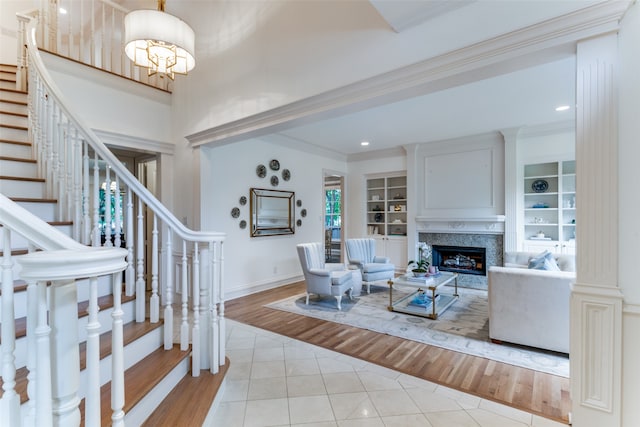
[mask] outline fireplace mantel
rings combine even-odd
[[[434,232],[457,233],[470,234],[468,233],[487,234],[504,234],[505,228],[505,215],[496,215],[494,216],[470,217],[446,217],[446,218],[419,216],[416,217],[416,228],[418,232]]]

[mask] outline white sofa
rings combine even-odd
[[[514,252],[505,254],[504,266],[490,266],[488,276],[489,336],[493,342],[507,342],[565,353],[569,353],[569,332],[570,286],[575,280],[575,255],[553,255],[561,271],[551,271],[527,269],[529,259],[539,254],[528,252]]]

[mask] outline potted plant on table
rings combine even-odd
[[[430,262],[429,264],[428,258],[430,257],[431,253],[430,247],[424,242],[420,242],[418,245],[418,257],[416,260],[412,260],[408,262],[408,266],[412,267],[412,273],[417,277],[423,277],[427,275],[429,268]]]

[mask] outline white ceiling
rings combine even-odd
[[[563,58],[553,57],[554,61],[416,97],[295,127],[280,126],[277,133],[270,135],[271,140],[283,139],[298,144],[309,144],[347,156],[393,148],[406,144],[432,141],[497,131],[520,126],[533,127],[573,120],[575,100],[575,56],[568,52]],[[497,14],[500,21],[513,29],[585,7],[601,0],[569,0],[561,2],[545,0],[413,0],[367,0],[396,32],[410,32],[421,26],[451,25],[451,21],[461,23],[460,34],[469,37],[467,29],[473,21],[495,22]],[[224,13],[238,13],[238,6],[228,1],[210,1],[198,3],[196,9],[190,1],[168,1],[167,10],[193,25],[197,38],[208,36],[205,23],[225,23]],[[282,3],[275,0],[241,0],[242,16],[246,18],[248,5],[255,3],[256,11],[261,11],[260,20],[268,19],[263,11],[267,4],[276,5]],[[129,7],[149,6],[150,0],[122,0]],[[558,105],[570,105],[572,109],[561,113],[554,111]],[[371,142],[367,148],[359,144],[364,140]],[[365,1],[361,0],[332,0],[337,1]],[[239,19],[234,14],[229,19]]]

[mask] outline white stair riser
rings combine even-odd
[[[130,426],[132,425],[139,426],[146,420],[180,381],[188,374],[190,366],[190,358],[186,357],[157,385],[139,402],[125,414],[125,423]]]
[[[23,159],[33,159],[32,147],[29,145],[22,145],[7,143],[0,143],[0,156],[11,157]]]
[[[15,359],[16,367],[19,368],[26,366],[28,350],[27,345],[27,340],[26,336],[16,340],[15,353]],[[112,318],[111,319],[112,308],[99,312],[100,334],[105,332],[111,330]],[[135,301],[131,301],[122,305],[123,311],[123,323],[125,324],[134,320],[135,316],[134,312],[135,308]],[[84,316],[78,320],[79,338],[79,342],[83,342],[86,341],[86,326],[88,322],[88,316]]]
[[[27,181],[23,181],[0,179],[0,192],[9,197],[36,198],[45,198],[45,183],[41,182]]]
[[[8,160],[4,160],[0,159],[0,174],[6,176],[20,177],[31,178],[37,178],[37,163],[24,162]]]
[[[57,203],[53,202],[25,202],[21,201],[17,203],[26,209],[43,220],[49,222],[58,220],[57,215]]]
[[[26,105],[22,104],[18,104],[9,102],[5,102],[4,100],[0,100],[0,111],[23,114],[27,114],[28,110]]]
[[[27,102],[27,94],[22,92],[4,91],[0,91],[1,92],[0,97],[0,99],[5,100],[21,102]]]
[[[21,115],[7,114],[0,113],[0,124],[27,127],[28,125],[28,121],[27,117]]]
[[[17,129],[2,127],[0,127],[0,139],[22,142],[28,142],[28,131],[21,129]]]

